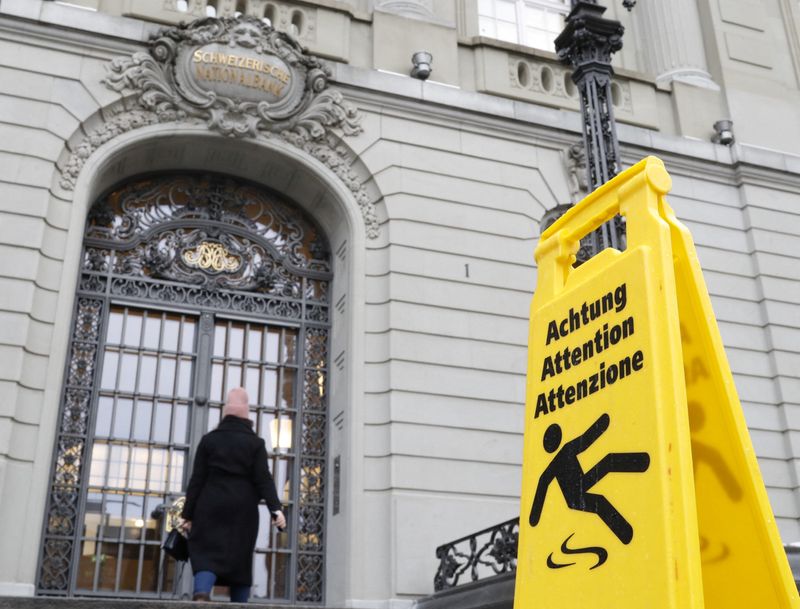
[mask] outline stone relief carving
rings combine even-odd
[[[379,0],[375,3],[375,7],[384,11],[406,16],[429,18],[434,16],[432,0]]]
[[[66,190],[72,189],[86,160],[101,145],[126,132],[153,124],[173,122],[197,122],[225,136],[243,138],[276,138],[289,143],[314,157],[332,170],[354,195],[364,218],[368,237],[376,238],[379,229],[372,202],[360,177],[351,167],[346,148],[338,138],[361,133],[361,117],[355,107],[345,101],[340,91],[329,88],[330,69],[313,56],[306,54],[296,40],[255,18],[242,16],[238,18],[209,18],[161,30],[151,43],[150,51],[113,59],[104,82],[108,87],[121,93],[131,91],[135,94],[135,107],[114,115],[83,139],[72,151],[63,169],[60,184]]]
[[[570,192],[570,201],[573,205],[578,202],[586,196],[590,191],[586,169],[586,155],[585,148],[582,142],[578,142],[569,146],[566,152],[566,164],[568,180],[568,184]]]

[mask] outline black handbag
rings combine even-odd
[[[173,528],[167,536],[162,546],[165,553],[180,562],[184,562],[188,560],[189,556],[187,539],[179,532],[177,528]]]

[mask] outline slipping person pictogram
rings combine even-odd
[[[530,526],[535,527],[540,519],[548,487],[553,480],[557,481],[568,507],[572,509],[597,514],[620,541],[626,545],[633,539],[633,529],[629,522],[622,516],[605,496],[586,492],[608,474],[614,472],[646,472],[651,461],[647,452],[610,453],[604,457],[592,468],[584,473],[577,456],[590,447],[609,427],[610,419],[609,414],[603,414],[580,436],[564,444],[541,475],[538,483],[529,518]],[[546,430],[543,437],[543,446],[548,453],[554,453],[562,443],[562,430],[558,424],[552,424]]]

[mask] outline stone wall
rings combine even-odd
[[[346,565],[329,571],[329,597],[356,607],[403,606],[409,598],[432,592],[436,545],[512,517],[518,512],[528,308],[537,279],[533,253],[543,212],[575,198],[576,188],[567,160],[569,147],[581,139],[575,101],[550,104],[542,91],[517,92],[487,83],[468,89],[381,72],[356,62],[331,61],[335,81],[363,114],[364,133],[346,140],[382,198],[376,203],[381,235],[367,240],[358,227],[338,228],[334,247],[341,257],[362,256],[363,265],[352,266],[345,315],[335,320],[333,332],[342,335],[342,368],[352,374],[351,390],[332,396],[332,412],[347,411],[348,427],[333,447],[345,454],[343,516],[328,523]],[[74,294],[75,276],[86,203],[76,208],[58,184],[68,154],[94,129],[104,124],[119,96],[101,84],[109,59],[141,47],[157,26],[150,22],[33,0],[0,0],[0,371],[0,538],[10,551],[0,552],[0,593],[32,594]],[[632,113],[619,132],[626,166],[647,154],[661,155],[673,177],[672,206],[693,233],[758,458],[784,542],[800,540],[799,473],[800,456],[800,158],[741,144],[730,148],[676,136],[662,101],[671,94],[638,77],[630,78]],[[548,66],[557,67],[552,57],[486,44],[486,75],[495,61],[512,80]],[[370,26],[363,7],[328,1],[319,6],[353,26],[352,50]],[[178,156],[169,146],[172,125],[149,128],[165,137],[149,149],[151,166]],[[457,57],[474,69],[479,53],[461,39]],[[234,150],[240,143],[209,135],[204,145]],[[397,28],[398,15],[386,13],[381,27]],[[301,192],[308,183],[287,178],[285,184]],[[108,173],[129,171],[120,160]]]

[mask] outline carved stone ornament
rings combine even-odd
[[[355,107],[345,101],[340,91],[329,88],[330,69],[315,57],[308,55],[295,39],[252,17],[243,16],[235,18],[208,18],[163,29],[151,40],[149,52],[137,52],[130,56],[115,58],[109,65],[109,73],[103,83],[117,92],[133,91],[136,97],[136,107],[112,116],[80,142],[72,152],[62,172],[61,187],[72,190],[85,161],[97,148],[118,135],[148,125],[172,122],[201,122],[211,129],[229,137],[280,138],[325,163],[347,186],[360,206],[370,239],[379,235],[378,221],[362,180],[350,166],[347,151],[338,138],[361,133],[361,117]]]

